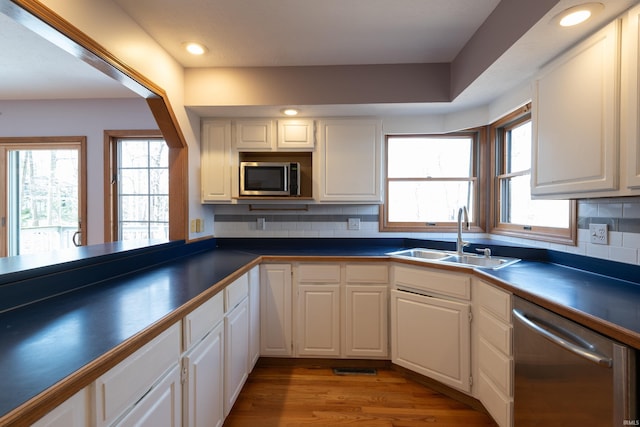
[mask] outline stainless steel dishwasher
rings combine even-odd
[[[515,297],[513,310],[515,375],[514,384],[514,427],[546,426],[567,426],[572,425],[600,427],[638,425],[636,385],[637,381],[635,351],[541,307]]]

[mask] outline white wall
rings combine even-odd
[[[88,207],[87,236],[88,244],[104,243],[104,219],[103,164],[104,130],[157,129],[157,125],[144,99],[133,98],[129,99],[42,101],[0,101],[0,137],[66,136],[87,136],[87,163]]]

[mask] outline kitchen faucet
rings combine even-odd
[[[458,255],[462,255],[464,252],[464,247],[468,246],[469,242],[462,240],[462,217],[464,216],[465,227],[466,231],[470,229],[469,223],[468,212],[466,206],[462,206],[464,207],[459,208],[458,212],[457,221],[457,238],[456,251]]]

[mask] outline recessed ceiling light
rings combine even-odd
[[[569,27],[574,26],[586,21],[599,12],[604,9],[604,5],[601,3],[587,3],[579,5],[566,9],[554,17],[553,22],[563,27]]]
[[[207,52],[208,48],[200,43],[196,42],[186,42],[182,44],[184,47],[190,54],[195,55],[202,55]]]
[[[289,108],[282,110],[282,113],[288,116],[295,116],[299,114],[299,110],[292,108]]]

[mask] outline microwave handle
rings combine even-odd
[[[285,165],[284,182],[284,191],[289,192],[289,187],[290,169],[290,165]]]

